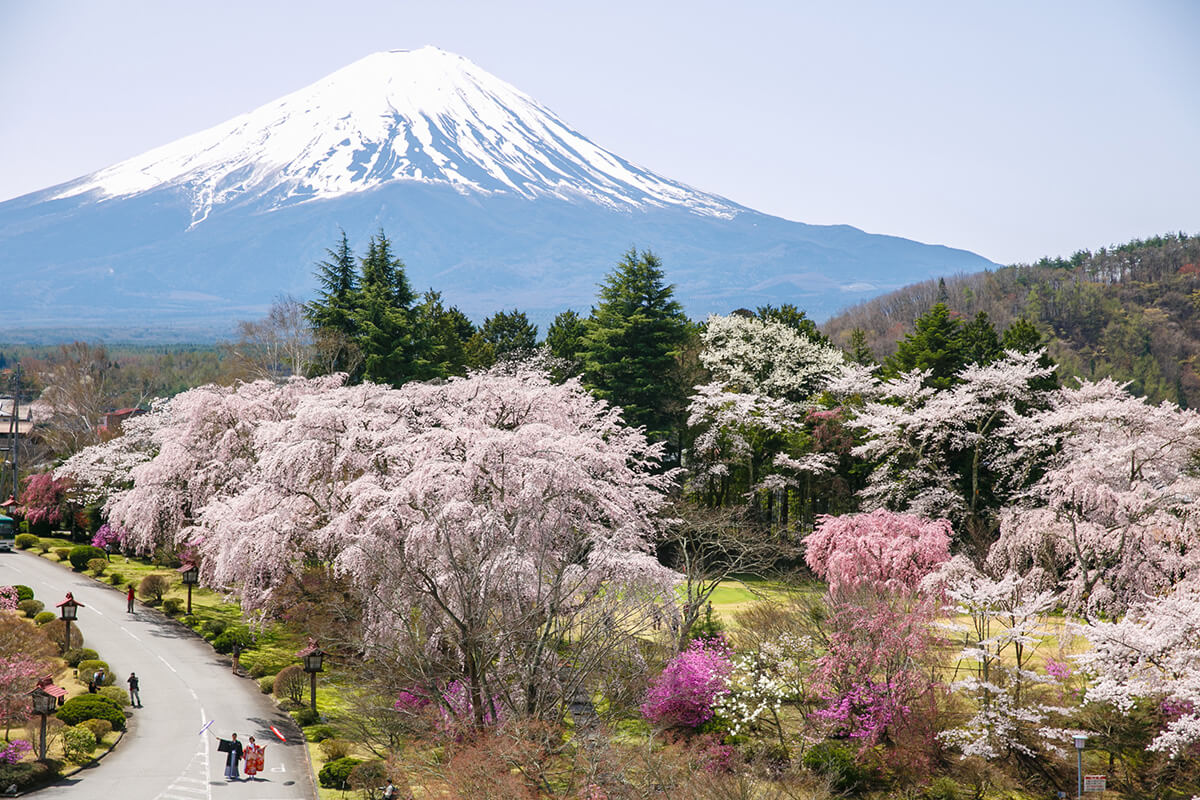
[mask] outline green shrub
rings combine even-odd
[[[321,768],[318,775],[319,785],[324,788],[339,789],[348,788],[350,774],[354,767],[362,763],[361,759],[346,757],[328,763]]]
[[[84,764],[91,760],[91,756],[97,745],[96,735],[87,727],[81,724],[66,729],[63,733],[63,743],[64,755],[68,761],[77,764]]]
[[[54,548],[54,553],[60,562],[64,562],[68,560],[71,552],[71,548],[61,548]]]
[[[33,618],[40,612],[44,610],[44,603],[35,599],[28,599],[26,600],[19,600],[17,607],[27,618]]]
[[[90,648],[75,648],[66,652],[63,656],[64,661],[71,667],[77,667],[81,661],[98,659],[98,653],[94,650]]]
[[[301,727],[319,723],[321,720],[319,714],[307,706],[292,712],[292,716]]]
[[[154,605],[160,603],[164,594],[170,589],[170,581],[165,575],[154,573],[144,577],[138,586],[138,594],[147,604]]]
[[[50,552],[53,546],[53,542],[48,539],[40,539],[36,547],[41,554],[45,554]]]
[[[49,758],[46,762],[33,762],[27,761],[11,765],[0,762],[0,789],[6,789],[11,786],[16,786],[18,793],[46,784],[57,778],[61,770],[61,762]]]
[[[828,779],[833,790],[841,792],[857,790],[866,783],[868,776],[867,770],[856,762],[854,750],[846,746],[832,741],[824,741],[815,745],[805,752],[802,761],[804,767]]]
[[[87,719],[104,719],[109,721],[115,730],[125,730],[125,717],[123,712],[114,701],[102,694],[83,694],[68,700],[57,710],[57,717],[68,725],[77,725]]]
[[[212,641],[212,645],[216,651],[223,654],[227,654],[233,651],[236,645],[244,648],[250,645],[252,640],[248,630],[241,627],[232,627],[227,629],[217,636]]]
[[[87,561],[87,569],[89,569],[95,577],[101,577],[110,564],[110,562],[105,558],[92,558]]]
[[[104,686],[98,690],[98,695],[108,699],[120,708],[124,708],[130,704],[129,694],[126,689],[113,685],[115,686]]]
[[[77,668],[80,681],[85,683],[89,682],[95,673],[102,670],[105,674],[101,685],[108,686],[114,684],[114,677],[106,661],[95,659],[88,659],[79,662]]]
[[[163,612],[170,616],[174,616],[179,614],[183,611],[185,603],[182,599],[176,598],[167,598],[163,600],[162,607]]]
[[[89,562],[95,559],[105,559],[105,551],[100,548],[89,545],[77,545],[69,550],[68,555],[68,559],[76,571],[82,571],[89,567]]]
[[[288,699],[295,703],[302,702],[305,688],[309,681],[303,669],[295,665],[291,665],[284,668],[276,675],[273,690],[276,697],[280,699]]]
[[[171,548],[160,546],[153,551],[151,560],[156,566],[167,567],[172,569],[176,569],[182,565],[182,561],[179,556],[178,552]]]
[[[264,676],[258,680],[258,682],[260,689],[263,694],[270,694],[273,692],[275,676]]]
[[[337,760],[346,757],[352,752],[353,744],[347,740],[336,738],[328,738],[320,742],[319,747],[326,762]]]
[[[338,734],[337,729],[330,725],[315,725],[305,728],[304,732],[307,739],[313,742],[322,742],[329,739],[337,738]]]
[[[109,576],[109,580],[110,584],[114,586],[118,586],[122,585],[125,581],[124,577],[121,573],[117,572],[112,572]]]
[[[34,598],[34,593],[30,586],[19,584],[17,584],[12,587],[17,591],[18,601],[28,600]]]
[[[929,785],[922,794],[923,800],[959,800],[962,796],[959,784],[953,779],[945,776],[941,776],[933,779]]]
[[[257,661],[250,666],[249,671],[250,676],[257,679],[269,675],[271,668],[265,661]]]
[[[109,733],[113,730],[111,722],[106,719],[90,719],[82,721],[79,725],[87,728],[92,731],[98,744]]]
[[[34,616],[34,621],[37,625],[41,626],[54,621],[58,618],[54,612],[46,611],[42,611]],[[72,639],[76,638],[73,634]]]
[[[33,534],[25,533],[20,533],[15,538],[15,546],[20,549],[28,549],[36,547],[40,543],[41,539]]]
[[[206,620],[201,627],[202,635],[207,639],[211,640],[223,632],[227,628],[227,623],[220,619]]]
[[[348,782],[351,789],[362,791],[371,790],[386,784],[388,779],[386,762],[376,759],[357,764],[350,772]]]

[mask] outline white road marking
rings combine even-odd
[[[141,641],[139,637],[127,629],[122,627],[121,630],[132,638],[137,641]]]
[[[169,669],[174,673],[178,674],[177,670],[164,658],[160,654],[156,657]]]

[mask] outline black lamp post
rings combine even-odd
[[[191,564],[185,564],[177,570],[181,573],[182,581],[187,588],[187,614],[192,615],[192,587],[198,585],[198,566]]]
[[[316,713],[316,674],[322,670],[323,659],[325,654],[317,645],[315,640],[310,637],[308,647],[297,654],[301,658],[304,670],[310,674],[311,681],[310,686],[310,706],[313,712]]]
[[[67,592],[65,600],[57,605],[60,610],[61,618],[65,624],[65,643],[64,652],[71,649],[71,623],[77,619],[77,609],[84,606],[74,599],[71,592]]]
[[[40,715],[41,719],[39,746],[39,760],[46,761],[46,737],[47,717],[55,711],[57,704],[57,698],[39,685],[30,694],[32,702],[33,713]]]

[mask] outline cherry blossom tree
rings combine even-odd
[[[1164,596],[1145,599],[1135,604],[1117,621],[1093,621],[1082,629],[1093,648],[1077,657],[1081,666],[1093,679],[1085,694],[1087,701],[1114,705],[1123,712],[1128,712],[1138,698],[1169,701],[1178,711],[1148,748],[1178,758],[1194,752],[1200,738],[1200,583],[1193,579],[1183,583]]]
[[[540,372],[512,364],[491,372],[437,384],[343,386],[341,377],[203,388],[179,395],[150,414],[162,418],[148,430],[152,456],[131,470],[132,487],[112,493],[105,511],[140,550],[164,544],[195,547],[203,581],[236,594],[249,611],[280,612],[280,588],[316,569],[343,581],[361,605],[363,640],[349,645],[391,662],[397,686],[418,686],[453,716],[469,707],[476,727],[496,716],[497,704],[514,716],[562,714],[563,698],[590,681],[613,646],[648,628],[656,606],[674,603],[669,590],[677,576],[657,563],[650,546],[655,517],[675,476],[658,468],[662,449],[622,423],[619,411],[592,397],[574,380],[555,386]],[[451,704],[443,691],[458,680],[470,703]]]
[[[838,372],[845,359],[840,350],[811,340],[793,327],[772,319],[760,319],[750,315],[734,314],[728,316],[710,315],[701,335],[703,346],[700,356],[701,363],[712,373],[715,380],[736,391],[754,393],[797,401],[806,400],[821,390],[827,381]]]
[[[938,606],[932,597],[920,594],[921,581],[948,559],[952,530],[947,520],[932,520],[879,509],[870,513],[821,518],[815,531],[805,540],[807,564],[829,583],[826,621],[820,632],[824,653],[818,660],[817,678],[827,705],[819,714],[839,733],[860,740],[865,748],[882,740],[904,725],[914,703],[932,691],[931,680],[924,667],[935,641],[929,627]]]
[[[987,557],[994,572],[1013,570],[1048,587],[1062,587],[1067,607],[1091,614],[1097,612],[1120,613],[1131,604],[1164,591],[1196,569],[1198,535],[1197,518],[1192,509],[1200,487],[1195,465],[1200,448],[1200,415],[1167,402],[1156,405],[1130,395],[1123,386],[1107,379],[1054,394],[1050,407],[1023,423],[1013,444],[1027,471],[1041,475],[1019,502],[1001,516],[1000,537]]]
[[[819,518],[817,529],[805,540],[805,561],[814,572],[829,583],[833,595],[865,587],[881,592],[914,593],[922,579],[950,558],[949,549],[952,530],[948,520],[930,520],[909,514],[902,514],[881,509],[868,513]]]
[[[1053,675],[1036,672],[1034,654],[1050,636],[1047,623],[1049,613],[1056,607],[1056,595],[1009,571],[996,580],[980,572],[965,558],[959,555],[924,580],[925,588],[945,595],[949,620],[942,625],[963,645],[957,655],[954,673],[967,672],[967,677],[951,682],[950,691],[969,697],[975,712],[959,726],[940,732],[939,738],[965,755],[989,759],[1017,758],[1034,767],[1046,753],[1063,756],[1062,743],[1070,739],[1070,732],[1050,723],[1061,722],[1069,710],[1047,703],[1038,688],[1056,682]]]
[[[1038,382],[1054,370],[1038,364],[1041,354],[1008,351],[1003,358],[985,365],[971,365],[960,371],[954,384],[943,390],[929,387],[926,372],[914,371],[880,383],[861,370],[845,370],[839,377],[838,392],[856,392],[867,399],[854,422],[865,430],[864,443],[855,448],[854,454],[874,465],[868,485],[861,494],[865,506],[903,510],[927,516],[947,517],[963,530],[979,525],[980,551],[989,545],[994,513],[1020,485],[1026,475],[1008,458],[1029,408],[1045,402]]]

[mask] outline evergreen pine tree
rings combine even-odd
[[[559,362],[551,369],[555,379],[561,381],[579,374],[582,368],[580,356],[586,331],[586,321],[571,309],[558,314],[547,330],[545,343],[549,352]]]
[[[768,320],[778,322],[790,327],[807,338],[815,344],[831,346],[832,342],[818,328],[815,322],[807,317],[805,312],[798,309],[794,304],[786,303],[777,308],[771,305],[760,306],[756,309],[755,316],[764,321]]]
[[[531,352],[537,347],[537,328],[530,323],[525,313],[515,309],[511,312],[500,311],[485,320],[479,331],[485,341],[491,345],[496,359],[501,360],[517,357]]]
[[[969,364],[986,365],[996,360],[1003,353],[999,337],[986,312],[980,310],[975,318],[962,327],[962,356],[964,365]]]
[[[412,319],[415,339],[420,343],[413,367],[413,379],[424,380],[465,375],[468,363],[466,344],[476,332],[475,327],[467,317],[456,307],[445,308],[440,292],[430,290],[423,295],[421,302],[412,308]]]
[[[961,330],[962,326],[959,320],[951,316],[949,308],[943,303],[937,303],[926,314],[915,320],[914,331],[897,344],[897,352],[886,360],[886,374],[892,376],[917,369],[930,370],[931,374],[926,381],[926,385],[943,389],[954,384],[956,375],[963,366]]]
[[[359,331],[358,342],[362,352],[364,379],[397,386],[418,376],[429,359],[418,350],[426,344],[414,336],[411,307],[415,297],[405,273],[403,263],[392,254],[390,242],[382,230],[369,240],[366,256],[362,259],[359,298],[355,319]]]
[[[586,385],[600,397],[623,408],[626,421],[632,425],[645,426],[648,435],[659,440],[668,438],[676,421],[672,408],[677,406],[681,389],[671,377],[675,372],[675,358],[687,335],[687,321],[681,306],[673,297],[673,285],[666,285],[660,259],[648,251],[639,254],[635,248],[628,251],[600,287],[599,300],[588,320],[581,350]]]
[[[318,283],[317,298],[304,305],[304,315],[313,329],[314,339],[329,352],[323,360],[329,372],[350,372],[356,359],[355,351],[358,332],[355,318],[359,297],[355,261],[346,234],[342,230],[340,243],[335,249],[327,249],[328,260],[318,262],[315,274]]]
[[[877,364],[875,357],[867,343],[866,333],[861,327],[855,327],[850,334],[850,350],[848,354],[849,359],[853,362],[863,366],[871,366]]]
[[[1028,353],[1042,348],[1042,354],[1037,361],[1040,367],[1050,367],[1055,366],[1055,361],[1045,352],[1045,343],[1041,334],[1033,323],[1026,318],[1022,317],[1013,321],[1003,333],[1001,342],[1003,350],[1015,350],[1019,352]],[[1059,381],[1056,373],[1033,382],[1032,386],[1039,391],[1046,392],[1059,388]]]

